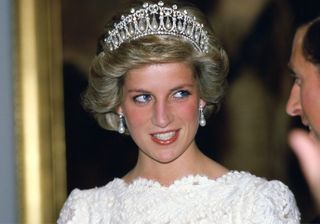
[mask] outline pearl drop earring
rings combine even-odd
[[[118,131],[121,135],[122,134],[125,132],[124,120],[124,117],[122,113],[120,113],[119,116],[119,122]]]
[[[203,106],[200,105],[199,109],[200,113],[200,117],[199,122],[200,126],[203,127],[206,125],[206,122],[203,110]]]

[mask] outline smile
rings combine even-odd
[[[152,138],[153,141],[159,144],[164,145],[170,144],[176,141],[178,137],[178,131],[169,131],[171,132],[167,132],[151,134]]]

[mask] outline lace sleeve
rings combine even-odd
[[[88,218],[87,213],[88,209],[87,208],[87,204],[84,199],[81,191],[77,189],[73,190],[64,204],[59,216],[59,219],[57,220],[57,224],[72,224],[89,223],[87,219]]]
[[[292,193],[286,185],[279,181],[270,181],[266,182],[257,188],[256,195],[256,199],[254,204],[253,213],[257,219],[255,223],[259,223],[288,224],[300,224],[300,213],[297,207],[295,199]]]

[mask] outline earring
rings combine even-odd
[[[203,110],[203,106],[201,104],[199,108],[200,113],[200,117],[199,122],[200,126],[203,127],[206,125],[206,122]]]
[[[118,131],[121,135],[122,134],[125,132],[124,120],[124,117],[122,113],[120,113],[119,116],[119,122]]]

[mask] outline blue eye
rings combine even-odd
[[[142,104],[149,102],[151,99],[151,95],[145,94],[143,94],[141,95],[136,96],[132,99],[136,102]]]
[[[190,95],[191,95],[189,91],[185,90],[180,90],[174,93],[174,97],[180,99],[187,97]]]

